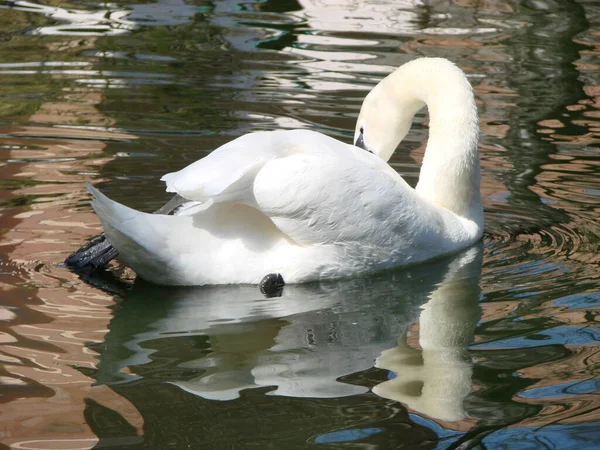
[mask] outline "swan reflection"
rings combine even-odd
[[[254,286],[231,286],[184,288],[164,288],[137,282],[116,311],[101,351],[96,379],[101,383],[122,383],[134,380],[148,382],[168,382],[191,394],[211,400],[231,400],[237,398],[243,389],[269,387],[268,395],[332,398],[368,392],[371,386],[352,383],[342,377],[371,369],[376,359],[377,366],[399,373],[396,377],[375,387],[375,394],[403,402],[413,409],[433,416],[459,418],[462,414],[461,400],[470,390],[470,366],[464,359],[464,348],[470,340],[479,314],[479,277],[481,262],[481,248],[473,248],[452,258],[404,270],[333,282],[286,286],[282,297],[265,299]],[[420,313],[422,352],[400,344]],[[410,390],[419,383],[424,384],[421,393]]]
[[[394,374],[392,378],[374,387],[373,392],[382,397],[399,401],[416,411],[441,420],[454,421],[463,419],[465,415],[463,400],[471,391],[472,385],[471,381],[472,365],[466,355],[466,348],[473,340],[475,327],[481,315],[481,310],[478,303],[480,291],[477,281],[481,266],[481,253],[470,251],[451,263],[444,281],[431,294],[429,299],[422,309],[419,319],[419,342],[421,350],[410,347],[407,342],[407,334],[400,336],[397,346],[383,352],[376,360],[376,367],[389,370]]]

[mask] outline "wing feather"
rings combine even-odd
[[[280,140],[277,135],[281,132],[258,132],[242,136],[220,147],[205,157],[179,171],[164,175],[161,180],[167,183],[167,192],[174,192],[188,199],[202,202],[211,199],[216,202],[223,201],[235,201],[240,199],[236,198],[235,193],[243,196],[247,191],[251,190],[252,182],[256,174],[267,161],[286,155],[286,146],[277,145]]]
[[[254,182],[254,197],[259,209],[269,216],[279,229],[300,244],[322,244],[355,241],[369,242],[379,245],[376,237],[388,234],[381,233],[382,227],[389,226],[391,216],[396,224],[405,214],[399,205],[405,204],[404,197],[411,197],[410,188],[395,172],[389,173],[381,167],[375,156],[366,154],[367,159],[356,158],[352,148],[347,148],[345,158],[338,155],[297,154],[268,162],[258,173]]]
[[[298,130],[255,133],[243,136],[221,147],[206,157],[177,172],[166,175],[162,178],[167,184],[167,190],[188,199],[203,202],[229,202],[246,204],[259,210],[293,241],[303,245],[363,241],[378,245],[377,236],[389,236],[380,229],[390,224],[392,215],[396,224],[407,218],[406,214],[417,207],[399,210],[398,205],[405,206],[414,200],[415,194],[402,178],[381,159],[355,147],[311,131]]]

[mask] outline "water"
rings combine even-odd
[[[0,2],[0,242],[1,440],[8,447],[25,449],[142,448],[333,448],[482,449],[596,448],[600,441],[598,361],[599,263],[600,137],[600,6],[594,0],[386,1],[266,1],[71,3],[53,2]],[[98,220],[89,207],[83,181],[91,181],[112,197],[138,209],[153,210],[169,198],[157,178],[203,156],[219,145],[249,131],[282,128],[311,128],[349,142],[362,98],[388,71],[418,55],[450,57],[466,71],[475,89],[482,126],[481,152],[486,231],[482,245],[451,258],[406,270],[336,282],[286,287],[283,298],[265,299],[252,287],[164,289],[138,282],[127,268],[114,266],[115,277],[84,281],[58,265],[66,255],[99,230]],[[427,134],[427,114],[420,114],[412,131],[390,163],[414,186]]]

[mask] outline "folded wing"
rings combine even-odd
[[[245,135],[221,147],[206,157],[177,172],[166,175],[161,179],[167,183],[167,190],[190,200],[215,203],[238,203],[253,207],[264,214],[291,240],[301,245],[337,243],[364,239],[377,245],[377,235],[383,239],[387,233],[382,233],[391,214],[398,214],[397,204],[405,205],[414,195],[401,177],[383,161],[373,155],[320,134],[309,131],[278,131]],[[409,208],[400,215],[410,214]]]

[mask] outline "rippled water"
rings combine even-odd
[[[394,448],[481,449],[596,448],[600,439],[599,396],[599,314],[600,86],[600,7],[595,0],[375,1],[297,0],[192,2],[161,0],[154,3],[35,2],[0,1],[0,279],[1,441],[8,447],[26,449],[140,448]],[[130,271],[115,265],[112,277],[84,281],[58,265],[69,252],[100,230],[82,184],[91,181],[112,197],[138,209],[154,210],[168,198],[157,178],[203,156],[224,142],[249,131],[280,128],[311,128],[349,142],[362,98],[387,72],[418,55],[449,57],[464,69],[475,88],[482,126],[481,152],[486,231],[482,245],[449,259],[406,270],[336,282],[286,287],[282,298],[264,299],[254,287],[161,288],[137,282]],[[423,113],[390,163],[412,184],[416,183],[427,132],[427,117]]]

